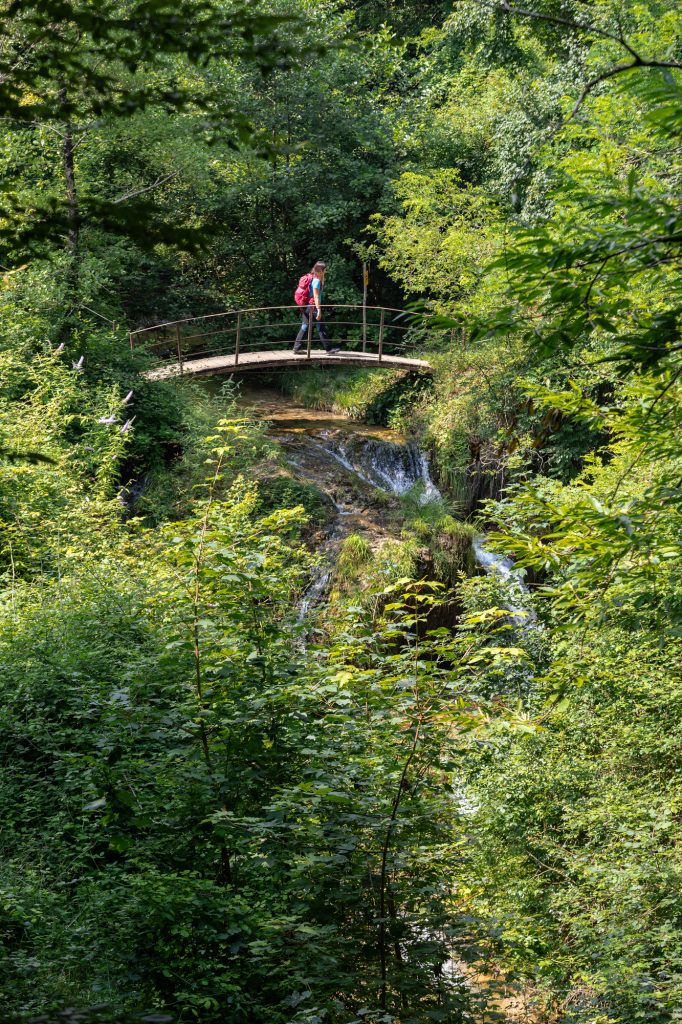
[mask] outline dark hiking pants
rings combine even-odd
[[[305,342],[306,346],[309,327],[309,317],[313,316],[313,323],[316,325],[318,334],[325,351],[329,351],[332,347],[332,343],[324,321],[316,319],[316,307],[313,305],[309,305],[301,309],[302,324],[294,344],[294,351],[300,351]]]

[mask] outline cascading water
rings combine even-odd
[[[443,497],[431,478],[427,456],[413,443],[400,444],[357,434],[346,436],[341,431],[322,431],[319,446],[341,465],[370,485],[401,497],[419,486],[419,502],[423,505]],[[505,590],[512,622],[516,625],[526,625],[535,618],[535,614],[524,607],[524,599],[528,593],[521,571],[515,569],[512,560],[487,549],[483,538],[476,538],[472,544],[476,560],[485,572],[500,578]]]
[[[414,488],[418,490],[418,501],[423,504],[442,497],[431,479],[426,456],[412,443],[402,444],[392,440],[363,435],[356,431],[349,434],[339,429],[324,429],[307,434],[307,451],[316,453],[318,461],[315,470],[316,480],[320,478],[320,459],[333,469],[334,465],[342,467],[351,480],[361,481],[370,487],[370,501],[372,491],[379,490],[401,497]],[[338,514],[324,548],[324,557],[320,566],[303,598],[299,611],[299,621],[303,621],[313,607],[323,599],[331,582],[332,572],[330,566],[344,537],[350,532],[357,517],[357,509],[333,499]],[[299,455],[296,460],[289,459],[290,464],[295,464],[299,473],[306,470]]]
[[[337,512],[320,551],[320,565],[301,603],[300,618],[305,619],[311,609],[324,598],[332,577],[331,567],[345,537],[355,530],[368,535],[375,546],[392,536],[385,528],[385,515],[380,505],[375,507],[374,499],[376,490],[402,498],[414,488],[416,498],[422,506],[443,497],[431,477],[427,455],[412,442],[406,442],[390,431],[348,421],[342,417],[300,408],[275,393],[262,391],[246,397],[244,404],[257,409],[260,418],[270,421],[272,435],[281,445],[297,477],[319,487],[331,500]],[[525,609],[527,592],[522,574],[515,569],[512,561],[487,549],[484,538],[476,538],[473,547],[475,558],[484,571],[499,578],[504,585],[505,603],[515,624],[526,624],[535,617]]]
[[[514,564],[512,560],[505,556],[492,552],[486,548],[481,538],[476,538],[473,543],[474,552],[477,560],[486,572],[494,573],[504,578],[518,577],[518,571],[514,569]]]
[[[298,621],[302,623],[312,608],[323,598],[330,584],[332,572],[330,567],[327,565],[322,568],[306,591],[299,607]]]
[[[416,486],[420,487],[419,502],[424,504],[441,498],[441,494],[431,479],[427,457],[414,443],[398,444],[390,441],[358,435],[346,437],[338,431],[323,431],[321,437],[320,447],[345,468],[370,485],[398,496],[403,496]]]
[[[536,618],[535,612],[527,607],[526,599],[529,593],[522,570],[516,569],[513,562],[510,558],[491,551],[486,547],[483,539],[479,537],[474,540],[473,547],[476,560],[488,574],[496,576],[501,580],[505,594],[506,603],[504,607],[510,611],[510,621],[515,625],[523,627],[535,622]]]

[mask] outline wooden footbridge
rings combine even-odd
[[[431,348],[438,332],[426,327],[428,317],[385,307],[366,307],[354,305],[323,306],[325,324],[337,353],[327,352],[318,340],[316,322],[311,318],[299,354],[293,353],[293,343],[301,324],[301,312],[298,306],[279,306],[240,310],[164,323],[130,333],[131,349],[149,354],[155,364],[144,372],[148,379],[157,380],[183,375],[201,375],[243,373],[313,364],[359,366],[370,368],[398,368],[431,373],[428,361],[416,357],[414,353],[424,349],[427,341]]]

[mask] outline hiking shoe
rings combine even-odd
[[[329,350],[327,354],[337,354],[341,351],[340,350],[339,348],[333,348]]]
[[[305,355],[307,354],[307,350],[302,348],[294,348],[293,350],[293,354],[301,355]]]

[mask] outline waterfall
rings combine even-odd
[[[486,548],[481,537],[474,539],[473,546],[476,559],[486,572],[494,573],[504,578],[514,577],[518,579],[524,589],[526,589],[519,570],[515,570],[513,561],[508,557],[492,552]]]
[[[357,433],[349,434],[339,430],[322,430],[309,440],[310,445],[370,486],[397,496],[402,496],[419,486],[419,503],[423,505],[443,497],[431,478],[427,456],[412,442],[402,444]],[[528,591],[521,571],[515,568],[512,559],[491,551],[485,545],[484,538],[476,538],[473,543],[474,557],[485,572],[500,579],[505,595],[505,607],[509,610],[511,623],[518,626],[527,626],[535,620],[535,613],[526,608]],[[304,597],[300,610],[300,620],[304,619],[311,608],[323,597],[332,577],[328,567],[322,567]]]
[[[479,537],[473,541],[473,549],[476,560],[486,573],[497,577],[501,580],[506,599],[505,607],[510,613],[510,620],[513,625],[527,627],[536,622],[536,614],[533,609],[528,608],[526,599],[529,594],[528,588],[525,582],[523,571],[514,567],[514,563],[510,558],[491,551],[486,547],[483,539]]]
[[[403,445],[357,434],[348,436],[336,431],[322,431],[322,442],[317,446],[346,469],[354,473],[367,484],[398,496],[406,495],[416,485],[421,486],[420,505],[439,499],[443,496],[431,479],[427,456],[412,441]],[[474,556],[485,572],[500,578],[508,599],[506,605],[511,614],[511,621],[516,625],[525,625],[535,620],[535,614],[524,607],[528,590],[525,584],[522,571],[515,569],[512,559],[491,551],[486,547],[483,538],[476,538],[473,543]]]
[[[307,616],[311,608],[315,606],[325,595],[331,579],[332,571],[328,566],[323,566],[314,578],[304,595],[299,606],[298,622],[302,622]]]
[[[324,459],[338,464],[371,487],[399,496],[405,495],[413,488],[419,486],[419,504],[440,499],[441,495],[431,478],[427,457],[412,443],[403,444],[355,433],[350,435],[340,430],[315,431],[314,438],[307,434],[307,445],[323,455]],[[299,607],[299,622],[304,621],[313,607],[323,599],[331,583],[332,573],[329,562],[334,560],[343,537],[348,529],[342,518],[354,514],[333,498],[337,513],[337,520],[321,553],[326,556],[315,573]],[[298,466],[298,461],[290,458],[290,464]]]
[[[346,469],[354,473],[367,484],[398,496],[406,495],[416,484],[421,486],[420,503],[424,504],[441,498],[440,492],[431,479],[427,457],[412,441],[403,445],[379,439],[357,435],[345,437],[337,432],[326,431],[322,433],[322,442],[319,447]]]

